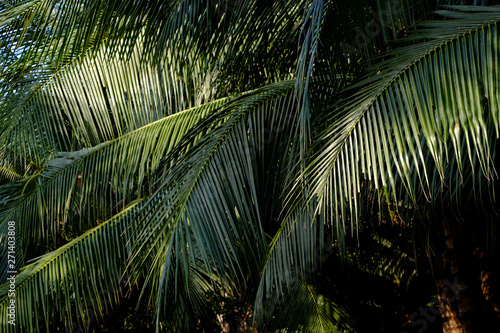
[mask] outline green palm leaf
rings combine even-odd
[[[163,178],[162,184],[143,209],[138,237],[132,260],[133,266],[140,265],[144,258],[150,257],[155,264],[150,268],[154,286],[159,288],[157,306],[162,314],[167,291],[174,285],[180,287],[180,276],[189,277],[188,262],[201,262],[210,276],[215,275],[229,291],[242,288],[254,277],[246,275],[260,266],[260,259],[266,246],[266,239],[262,227],[260,201],[256,186],[258,165],[257,154],[265,148],[264,139],[265,131],[262,125],[270,123],[278,126],[281,118],[286,120],[293,105],[294,80],[266,87],[232,101],[218,112],[204,120],[189,133],[185,140],[166,162],[175,161]],[[186,150],[201,133],[206,133],[192,149]],[[283,132],[289,132],[291,124],[287,124]],[[295,136],[291,135],[288,140],[292,140]]]
[[[417,195],[426,195],[430,200],[442,192],[444,182],[454,189],[449,195],[458,199],[464,180],[483,188],[476,191],[481,194],[486,187],[484,182],[497,176],[492,160],[495,139],[498,135],[498,83],[497,67],[499,51],[497,30],[500,12],[490,10],[486,13],[467,14],[469,19],[451,24],[447,21],[432,23],[432,30],[418,31],[418,38],[432,40],[391,51],[392,58],[376,65],[365,79],[346,88],[337,104],[324,110],[325,117],[319,117],[313,127],[324,128],[315,138],[317,153],[289,196],[288,210],[280,229],[275,235],[266,257],[255,305],[257,326],[273,308],[267,309],[265,305],[289,291],[295,281],[313,277],[308,272],[322,259],[316,248],[323,249],[324,225],[336,221],[336,233],[342,254],[344,233],[348,230],[345,223],[350,221],[352,233],[356,229],[362,204],[367,204],[365,192],[379,189],[387,194],[388,202],[408,195],[415,203]],[[308,185],[309,194],[304,202],[304,183]],[[488,107],[480,103],[484,95],[488,100]],[[325,119],[329,120],[329,126],[323,127]],[[407,193],[398,193],[402,187]],[[458,170],[455,174],[448,170]]]
[[[356,232],[363,220],[384,203],[410,214],[427,202],[457,206],[472,202],[477,206],[495,202],[493,183],[498,177],[495,164],[500,125],[498,102],[498,28],[500,16],[499,8],[448,7],[438,13],[445,19],[425,22],[413,28],[414,20],[429,15],[426,1],[377,0],[371,3],[361,0],[342,2],[315,0],[274,2],[246,1],[210,1],[20,0],[0,3],[0,232],[1,282],[7,278],[9,225],[16,221],[16,242],[18,325],[28,331],[50,330],[49,325],[62,321],[69,329],[87,324],[117,304],[131,283],[142,284],[142,295],[157,311],[157,330],[193,331],[208,318],[210,325],[231,321],[230,311],[238,309],[246,327],[252,309],[257,330],[329,332],[352,330],[351,321],[336,297],[330,299],[315,278],[326,254],[332,252],[328,232],[335,232],[340,262],[354,263],[359,269],[400,281],[408,261],[401,259],[408,253],[390,244],[390,259],[366,263],[348,256],[345,237]],[[0,309],[7,311],[9,283],[0,286]],[[345,45],[365,33],[368,39],[363,45]],[[384,246],[385,239],[375,238],[372,247]],[[375,251],[371,258],[385,255],[388,251]],[[35,261],[21,269],[27,259]],[[130,283],[122,287],[121,277]]]
[[[1,106],[3,122],[1,135],[2,143],[15,151],[29,150],[28,154],[39,161],[45,160],[53,151],[76,150],[110,140],[174,113],[186,109],[211,97],[200,86],[204,85],[201,78],[198,82],[187,82],[179,81],[177,68],[170,68],[166,62],[159,64],[140,60],[143,46],[143,38],[130,47],[130,56],[126,59],[117,58],[108,59],[106,55],[110,48],[104,44],[98,51],[89,50],[73,60],[55,73],[46,73],[41,84],[26,96],[18,94],[16,98],[5,98]]]
[[[27,332],[41,331],[44,321],[47,331],[51,321],[64,320],[69,329],[86,326],[87,321],[94,315],[100,316],[114,307],[130,286],[120,284],[130,249],[128,227],[133,221],[133,217],[140,207],[140,203],[133,203],[117,215],[54,251],[43,255],[33,263],[23,267],[16,277],[15,299],[16,303],[16,326],[4,324],[5,332],[17,332],[21,330]],[[9,294],[10,282],[0,285],[0,308],[3,313],[7,313],[11,298]],[[64,318],[52,318],[55,310],[65,314]]]
[[[286,302],[286,299],[279,303],[274,314],[275,318],[270,321],[272,324],[270,331],[279,332],[298,331],[303,332],[330,332],[334,333],[341,332],[352,331],[350,319],[344,310],[327,297],[318,292],[313,286],[304,282],[291,287],[287,296],[294,302]]]
[[[0,196],[5,202],[0,215],[1,225],[13,220],[25,231],[19,236],[23,246],[20,250],[25,251],[28,243],[33,240],[37,243],[46,239],[47,234],[55,235],[68,220],[76,231],[92,227],[92,224],[82,226],[82,221],[104,220],[108,218],[109,208],[119,209],[135,198],[148,193],[143,189],[144,182],[149,185],[154,182],[153,177],[162,159],[198,121],[224,103],[224,99],[166,117],[120,137],[91,148],[73,152],[59,152],[58,157],[48,161],[46,167],[40,174],[24,179],[18,183],[9,184],[0,187]],[[119,164],[110,164],[110,157]],[[18,256],[18,260],[21,264],[24,256]],[[2,244],[3,253],[7,248]]]
[[[347,89],[342,101],[331,110],[331,126],[318,136],[324,138],[320,152],[313,160],[306,174],[310,179],[314,195],[318,197],[322,213],[328,215],[328,207],[334,206],[331,217],[339,223],[344,207],[351,207],[352,220],[356,219],[358,207],[357,198],[361,183],[365,177],[372,180],[376,189],[385,187],[396,195],[397,182],[401,181],[414,200],[417,191],[423,191],[429,197],[434,169],[438,174],[441,181],[459,183],[463,180],[447,173],[448,164],[456,163],[460,171],[470,164],[473,171],[480,167],[485,178],[490,180],[497,175],[492,162],[492,131],[498,133],[498,82],[496,72],[498,57],[497,23],[500,17],[499,11],[488,11],[486,16],[482,13],[468,13],[470,19],[435,24],[432,30],[423,30],[417,35],[421,38],[435,38],[437,28],[442,37],[406,48],[399,48],[393,52],[394,57],[378,65],[374,74]],[[480,103],[484,96],[488,99],[488,107]],[[456,25],[463,27],[457,31]]]

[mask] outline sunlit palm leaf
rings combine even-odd
[[[271,323],[269,331],[278,332],[329,332],[336,333],[352,331],[352,321],[344,310],[327,297],[321,294],[311,285],[305,282],[299,283],[297,282],[290,288],[286,298],[281,299],[276,308],[273,314],[274,318],[268,321]],[[288,302],[287,299],[293,299],[293,302]]]
[[[23,240],[24,250],[30,240],[38,242],[45,240],[48,234],[54,235],[69,220],[77,231],[82,229],[82,221],[106,220],[109,208],[119,209],[135,198],[148,194],[143,187],[144,181],[149,188],[153,180],[152,176],[157,169],[162,159],[198,121],[223,104],[225,100],[218,100],[159,120],[111,141],[106,142],[92,148],[73,152],[59,152],[57,158],[49,160],[43,172],[39,175],[22,180],[19,184],[14,183],[0,187],[0,197],[6,201],[0,213],[0,224],[13,220],[25,230],[19,237]],[[84,230],[94,225],[83,225]],[[6,251],[6,246],[2,242],[2,249]],[[22,256],[17,259],[22,263]]]
[[[357,216],[358,205],[356,197],[364,178],[372,179],[376,188],[386,187],[395,194],[398,180],[402,182],[410,195],[415,198],[416,192],[424,192],[429,198],[433,168],[437,171],[442,182],[451,183],[453,188],[459,188],[461,178],[447,172],[449,164],[456,162],[460,171],[467,164],[472,164],[474,170],[480,168],[485,178],[490,179],[497,176],[492,161],[492,132],[499,132],[498,91],[498,63],[499,59],[497,22],[500,18],[500,11],[490,12],[486,15],[468,13],[477,17],[473,20],[460,21],[461,29],[457,31],[456,26],[445,21],[442,25],[436,24],[431,31],[425,30],[419,33],[420,38],[431,38],[437,36],[436,29],[440,28],[444,36],[431,41],[394,51],[395,57],[378,65],[376,73],[348,89],[342,101],[331,110],[331,126],[317,137],[322,139],[321,152],[314,158],[308,171],[314,195],[319,197],[321,213],[328,215],[328,207],[334,206],[331,218],[338,222],[348,217],[342,213],[347,206],[354,221]],[[487,106],[481,102],[485,97],[488,102]]]
[[[16,325],[3,325],[4,332],[36,332],[49,329],[49,322],[62,320],[70,330],[86,326],[89,319],[93,319],[93,314],[100,316],[114,308],[129,287],[121,283],[122,273],[125,269],[127,257],[131,246],[129,242],[131,235],[127,235],[127,228],[133,221],[133,217],[141,204],[134,203],[117,215],[86,233],[54,251],[44,255],[33,263],[22,268],[16,279],[15,297],[16,303]],[[8,296],[10,282],[0,285],[0,308],[5,314],[12,298]],[[57,312],[66,314],[63,318],[53,317]]]
[[[20,152],[24,149],[29,149],[28,155],[35,159],[44,161],[53,151],[82,149],[115,138],[169,115],[185,109],[210,98],[209,90],[205,91],[201,71],[198,67],[199,76],[191,75],[193,81],[178,80],[178,76],[186,73],[178,72],[179,68],[170,67],[167,62],[155,63],[140,60],[143,46],[144,37],[131,46],[129,58],[125,59],[118,58],[108,59],[106,55],[109,47],[102,45],[97,52],[89,50],[55,73],[46,75],[38,87],[25,97],[21,93],[17,98],[5,99],[1,105],[1,114],[3,119],[1,136],[2,142],[13,150]]]
[[[342,244],[347,222],[352,223],[351,232],[355,231],[361,207],[361,192],[379,190],[386,191],[388,202],[395,197],[404,198],[399,192],[402,187],[413,200],[422,192],[430,199],[438,193],[442,193],[444,182],[453,189],[447,195],[453,198],[459,196],[463,180],[474,180],[476,187],[497,176],[491,159],[494,153],[494,133],[498,133],[498,84],[497,65],[499,56],[497,26],[500,15],[498,10],[450,25],[447,21],[433,24],[433,30],[419,31],[419,39],[436,38],[430,41],[395,50],[391,59],[378,64],[364,80],[347,88],[338,103],[324,110],[330,125],[315,136],[317,154],[313,157],[305,175],[296,185],[297,196],[291,193],[290,208],[281,228],[275,235],[268,252],[256,300],[257,324],[261,315],[265,316],[266,304],[290,289],[296,279],[312,277],[307,273],[322,259],[316,250],[326,249],[317,243],[323,240],[323,224],[335,221],[338,241]],[[303,204],[303,183],[311,185],[308,200]],[[314,126],[321,129],[326,118],[318,117]],[[486,95],[488,106],[481,103]]]
[[[265,148],[265,124],[270,123],[277,127],[283,119],[290,119],[290,112],[294,112],[293,90],[295,82],[290,81],[268,86],[234,100],[217,113],[209,117],[192,130],[182,145],[172,155],[176,161],[164,177],[163,184],[144,208],[140,232],[134,251],[133,265],[139,265],[145,257],[153,257],[156,264],[151,268],[153,284],[159,286],[157,305],[163,311],[166,292],[172,285],[179,286],[178,278],[189,275],[186,263],[198,260],[206,267],[209,275],[215,274],[227,289],[244,288],[251,277],[248,272],[256,271],[267,242],[263,232],[260,207],[261,203],[256,186],[258,165],[257,154]],[[201,133],[206,133],[196,146],[186,152],[186,147]],[[285,127],[287,133],[292,128],[293,121]],[[152,245],[156,251],[150,253]],[[295,136],[291,135],[288,140],[292,140]]]

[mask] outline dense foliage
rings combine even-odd
[[[499,6],[442,6],[435,12],[436,1],[364,0],[229,1],[87,0],[13,0],[0,3],[0,283],[1,328],[7,332],[131,330],[186,331],[415,332],[420,329],[453,332],[498,322],[500,314],[497,265],[499,241],[498,175],[500,24]],[[15,327],[7,322],[11,300],[15,300]],[[14,296],[10,295],[12,270],[17,272]]]

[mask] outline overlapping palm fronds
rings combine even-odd
[[[338,241],[342,243],[343,234],[348,228],[354,233],[359,223],[360,212],[366,202],[365,190],[384,192],[387,202],[404,202],[412,206],[423,197],[432,202],[438,197],[446,196],[459,203],[465,185],[473,187],[476,202],[481,202],[484,191],[491,193],[489,182],[499,177],[493,163],[498,135],[498,64],[500,53],[498,47],[498,23],[500,18],[498,9],[469,12],[467,8],[452,7],[453,11],[440,11],[443,16],[458,18],[450,21],[426,22],[416,36],[420,43],[396,49],[388,54],[389,59],[376,64],[362,80],[347,87],[339,97],[338,102],[325,110],[325,115],[316,126],[323,126],[326,118],[330,125],[316,135],[316,154],[312,156],[307,168],[296,184],[296,194],[291,194],[291,209],[280,230],[274,237],[267,258],[255,309],[262,308],[266,298],[282,294],[295,278],[309,278],[310,264],[318,262],[318,254],[315,250],[317,233],[323,232],[323,224],[334,223]],[[308,184],[309,195],[304,202],[303,183]],[[283,267],[294,267],[290,271]]]
[[[255,325],[259,330],[329,332],[353,329],[343,306],[314,287],[314,273],[331,243],[325,242],[327,230],[333,231],[342,256],[344,236],[357,230],[362,210],[381,198],[406,209],[441,196],[461,204],[465,185],[480,203],[498,174],[493,163],[500,129],[498,91],[499,35],[500,9],[488,8],[451,7],[439,12],[445,20],[424,22],[410,35],[418,5],[392,1],[369,5],[357,0],[347,3],[313,0],[275,2],[243,1],[232,4],[216,1],[36,1],[11,1],[0,5],[0,53],[5,62],[0,69],[0,230],[2,282],[6,277],[6,227],[10,220],[16,223],[18,326],[27,331],[47,331],[51,322],[86,326],[91,308],[99,314],[118,303],[124,292],[121,281],[141,284],[143,295],[156,309],[158,331],[167,317],[176,331],[194,330],[197,317],[217,313],[222,305],[210,306],[209,299],[239,298],[253,304]],[[353,22],[363,28],[372,21],[371,10],[389,10],[377,36],[358,54],[342,51],[341,43],[353,33]],[[0,309],[8,306],[8,283],[0,286]],[[62,230],[74,233],[62,243]],[[397,18],[389,8],[398,5]],[[340,24],[331,24],[336,15]]]

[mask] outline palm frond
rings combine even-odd
[[[490,10],[485,14],[481,12],[469,13],[468,19],[435,24],[431,30],[425,29],[418,33],[420,38],[432,40],[405,48],[399,48],[392,53],[394,57],[378,65],[373,74],[347,89],[341,102],[330,110],[331,125],[317,137],[323,141],[306,174],[313,189],[312,195],[318,197],[320,211],[338,222],[349,217],[345,214],[347,207],[352,220],[357,221],[358,195],[362,181],[366,178],[372,180],[374,188],[385,188],[396,197],[397,182],[401,181],[413,200],[420,190],[430,201],[431,186],[437,184],[430,179],[436,172],[442,184],[460,185],[464,168],[468,163],[473,174],[479,167],[485,179],[494,179],[496,173],[492,160],[492,133],[499,134],[498,91],[497,69],[498,65],[498,24],[500,12]],[[458,167],[458,175],[448,173],[449,165],[455,163]],[[487,98],[488,104],[481,103]]]
[[[178,80],[178,75],[183,75],[182,68],[169,67],[166,61],[159,64],[140,60],[145,39],[143,35],[136,43],[130,46],[130,55],[126,60],[118,57],[108,60],[109,46],[103,45],[96,51],[89,49],[54,73],[49,72],[37,80],[36,89],[28,88],[26,95],[15,90],[13,98],[4,98],[0,105],[2,124],[0,137],[3,144],[15,151],[29,150],[26,155],[43,162],[55,151],[79,149],[92,146],[115,138],[167,116],[211,99],[210,93],[205,89],[201,71],[198,67],[199,77],[192,76],[193,80]],[[192,67],[197,67],[193,59]]]
[[[165,296],[173,285],[179,287],[181,276],[188,277],[187,263],[199,262],[207,271],[208,276],[216,276],[227,290],[243,289],[252,276],[249,272],[257,272],[267,241],[263,230],[259,196],[256,188],[258,173],[257,154],[265,148],[265,124],[280,125],[279,119],[289,119],[294,105],[293,93],[295,82],[289,81],[267,86],[230,102],[218,112],[207,118],[192,130],[181,144],[166,161],[173,166],[163,177],[162,184],[143,209],[138,237],[131,262],[133,266],[140,265],[144,258],[153,258],[154,266],[150,267],[153,289],[158,289],[157,306],[161,314],[165,306]],[[194,147],[186,151],[196,137],[203,134],[202,138]],[[288,123],[286,133],[294,128]]]
[[[352,332],[352,323],[350,318],[344,310],[330,299],[320,293],[311,285],[305,282],[293,285],[287,294],[288,297],[278,304],[277,308],[273,314],[275,318],[268,321],[272,323],[270,331],[279,332],[328,332],[337,333],[349,331]],[[293,299],[293,302],[286,301],[286,299]]]
[[[297,79],[296,90],[301,102],[301,114],[300,118],[301,134],[301,154],[306,149],[304,148],[310,144],[310,116],[309,83],[311,78],[319,44],[319,39],[325,14],[329,1],[317,0],[313,0],[307,11],[302,29],[300,34],[303,40],[300,40],[301,44],[301,49],[297,65]]]
[[[287,280],[278,281],[284,284],[279,288],[273,288],[266,283],[270,293],[265,299],[261,299],[264,280],[268,280],[270,275],[265,273],[270,270],[264,270],[265,274],[262,279],[255,305],[254,327],[268,331],[281,332],[291,331],[312,332],[337,332],[352,331],[352,326],[351,318],[344,309],[325,296],[320,294],[309,282],[314,271],[318,269],[319,258],[312,256],[305,260],[309,266],[301,272],[293,270],[298,267],[297,263],[290,262],[286,265],[273,267],[275,274],[288,274]],[[281,252],[280,256],[284,258],[288,256],[285,252],[294,248],[300,251],[292,254],[296,257],[304,255],[304,250],[310,246],[291,245],[288,249],[274,249],[274,253]],[[303,238],[318,240],[319,235],[309,233],[315,229],[310,229]],[[313,251],[320,252],[322,248],[318,251],[317,244],[313,244]],[[300,233],[304,233],[305,228],[300,228]],[[296,235],[291,237],[302,238]]]
[[[323,254],[324,245],[324,224],[314,222],[312,212],[296,210],[296,214],[288,216],[274,236],[269,246],[262,270],[262,274],[255,302],[254,326],[259,326],[268,321],[273,312],[276,311],[274,302],[279,299],[286,299],[286,295],[293,292],[297,287],[297,281],[305,281],[317,268]]]
[[[476,187],[497,175],[491,158],[494,154],[494,133],[498,133],[498,80],[495,74],[499,56],[497,28],[500,12],[496,11],[496,15],[478,13],[469,20],[453,24],[434,24],[433,29],[442,28],[442,36],[434,30],[419,30],[419,38],[431,40],[406,48],[399,48],[391,53],[394,57],[378,64],[365,79],[346,88],[337,104],[324,110],[330,125],[324,127],[325,116],[316,118],[313,127],[321,130],[315,138],[317,153],[289,196],[287,214],[269,247],[263,270],[255,305],[256,313],[256,325],[265,321],[273,307],[265,308],[272,300],[285,295],[297,280],[308,278],[326,250],[325,245],[317,244],[324,239],[324,225],[335,220],[337,240],[342,253],[346,222],[350,221],[352,233],[356,230],[361,207],[368,203],[366,193],[378,190],[386,194],[387,202],[404,199],[406,193],[398,193],[402,187],[413,201],[420,192],[429,198],[443,192],[443,183],[454,189],[448,195],[455,198],[459,195],[462,182],[470,179]],[[303,184],[307,184],[311,191],[306,202],[302,202]],[[480,104],[485,96],[489,105]],[[478,82],[473,87],[466,82]],[[460,23],[462,30],[455,29]],[[460,82],[458,91],[455,82]],[[455,174],[448,170],[458,170]]]
[[[4,178],[11,182],[15,180],[20,180],[18,179],[22,178],[22,175],[16,172],[12,166],[8,165],[1,166],[0,164],[0,178]],[[5,164],[5,163],[6,162],[2,163]]]
[[[82,221],[92,221],[107,220],[110,208],[118,210],[135,198],[148,195],[143,186],[149,187],[154,181],[153,177],[159,166],[162,159],[198,121],[224,103],[223,99],[166,117],[120,137],[88,149],[72,152],[60,152],[52,159],[48,161],[42,173],[19,181],[21,182],[0,186],[0,197],[6,201],[0,213],[0,223],[13,220],[25,230],[20,236],[25,248],[31,239],[38,243],[46,239],[47,234],[52,234],[54,238],[57,231],[69,220],[75,231],[91,227],[94,225],[82,225]],[[2,254],[7,247],[2,243]]]
[[[93,45],[98,44],[110,36],[119,38],[126,35],[130,42],[139,37],[140,30],[134,28],[136,24],[149,24],[165,10],[168,12],[172,10],[174,1],[163,5],[159,2],[141,1],[117,1],[113,0],[99,1],[59,1],[36,0],[13,2],[0,16],[1,45],[9,45],[22,50],[23,56],[19,58],[17,67],[24,71],[36,68],[50,59],[54,67],[59,67],[66,61]],[[161,6],[163,10],[159,10]]]
[[[72,330],[81,327],[85,328],[90,317],[94,315],[100,317],[117,305],[129,287],[121,283],[124,270],[131,246],[129,242],[131,235],[127,234],[127,228],[133,221],[133,217],[140,207],[141,203],[132,203],[124,210],[109,220],[103,223],[63,246],[52,252],[45,254],[34,262],[22,268],[15,278],[16,283],[15,296],[10,295],[10,282],[5,283],[0,286],[0,309],[6,314],[13,298],[16,303],[16,325],[3,325],[5,332],[32,332],[49,331],[49,322],[64,321],[67,329]]]

